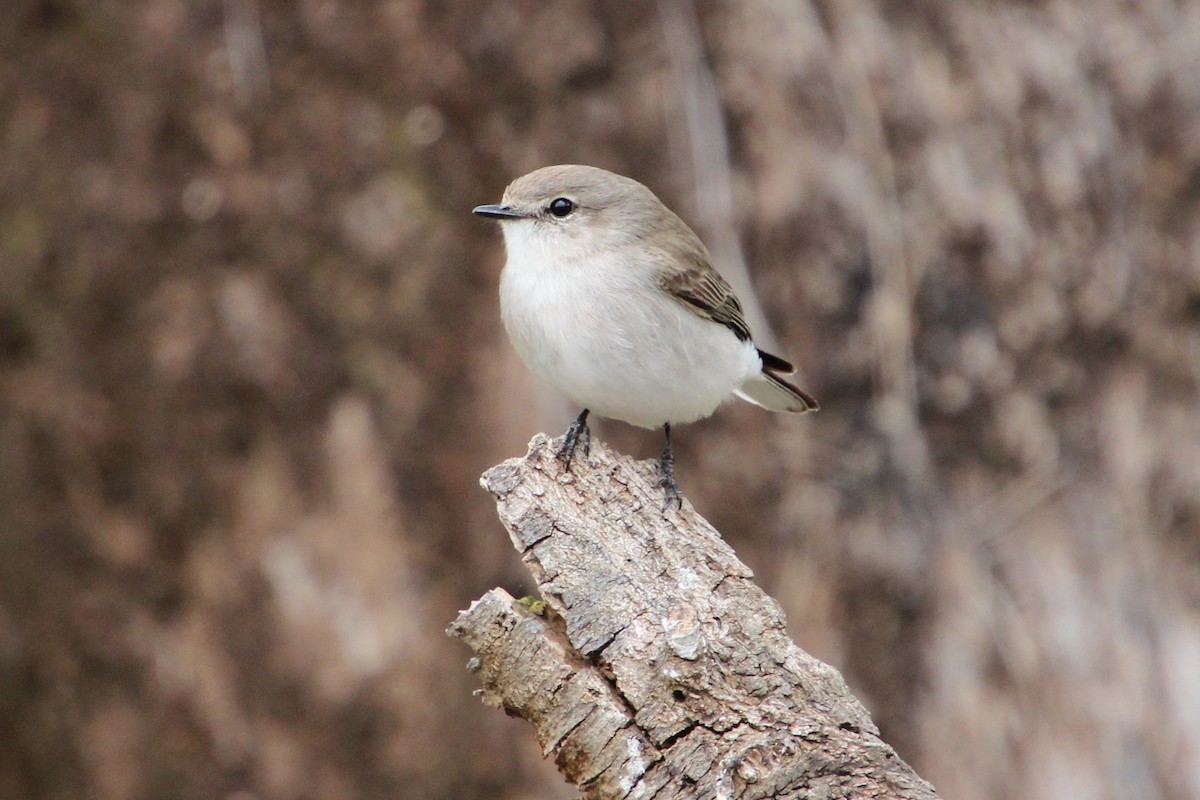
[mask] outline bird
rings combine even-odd
[[[580,447],[586,460],[590,447],[589,413],[664,432],[664,447],[658,460],[659,486],[665,494],[661,510],[682,509],[683,495],[675,476],[671,426],[706,418],[732,395],[776,412],[799,413],[819,410],[815,398],[783,378],[797,371],[789,361],[756,347],[739,298],[718,271],[701,239],[645,185],[631,178],[592,166],[570,164],[542,167],[509,183],[499,203],[476,206],[472,213],[500,222],[506,254],[499,287],[501,318],[515,351],[537,377],[582,409],[567,430],[556,453],[568,472]]]

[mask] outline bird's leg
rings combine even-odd
[[[676,481],[674,471],[674,459],[671,441],[670,423],[664,423],[665,440],[664,447],[659,460],[659,467],[660,477],[657,484],[664,489],[664,502],[662,508],[663,513],[673,505],[679,511],[682,507],[683,495]]]
[[[564,470],[569,471],[578,446],[582,444],[584,458],[586,459],[590,453],[590,430],[586,421],[590,410],[585,408],[571,424],[564,435],[562,444],[556,453],[556,457],[564,460]]]

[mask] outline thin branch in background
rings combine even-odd
[[[915,365],[912,342],[912,304],[921,277],[907,256],[894,160],[888,146],[880,106],[874,92],[864,55],[858,47],[837,47],[827,30],[822,40],[836,99],[844,117],[847,144],[864,162],[874,182],[861,196],[861,221],[864,229],[874,288],[867,317],[875,344],[877,367],[876,423],[889,441],[893,464],[915,487],[928,486],[931,475],[928,446],[920,426]],[[848,3],[829,6],[837,27],[851,30],[857,24],[856,15],[866,13],[862,7]]]
[[[995,539],[1018,531],[1020,520],[1053,499],[1070,484],[1069,479],[1052,466],[1047,468],[1031,469],[1007,484],[987,502],[972,510],[971,518],[968,527],[976,544],[981,547],[991,545]]]
[[[688,0],[659,0],[657,6],[678,92],[691,159],[695,191],[695,210],[707,233],[705,237],[719,271],[728,279],[742,302],[756,341],[769,350],[777,348],[777,343],[753,287],[736,227],[729,150],[721,101],[711,67],[705,55],[701,30],[693,3]]]
[[[270,92],[270,74],[265,44],[256,0],[224,0],[224,32],[235,94],[238,104],[245,107],[258,100],[266,98]]]

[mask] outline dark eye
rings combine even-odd
[[[576,208],[576,204],[568,198],[560,197],[551,201],[548,208],[551,214],[560,218],[565,217],[571,213]]]

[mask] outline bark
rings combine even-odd
[[[683,510],[662,512],[654,462],[635,462],[596,442],[590,455],[565,473],[548,436],[538,435],[525,458],[511,459],[485,473],[481,484],[495,496],[502,521],[536,582],[543,602],[518,601],[501,589],[491,590],[458,617],[447,632],[475,650],[470,666],[482,681],[484,701],[529,721],[545,754],[553,756],[562,774],[591,798],[861,798],[935,798],[935,790],[895,754],[836,670],[807,654],[789,640],[781,607],[753,583],[752,574],[713,528],[685,502]]]

